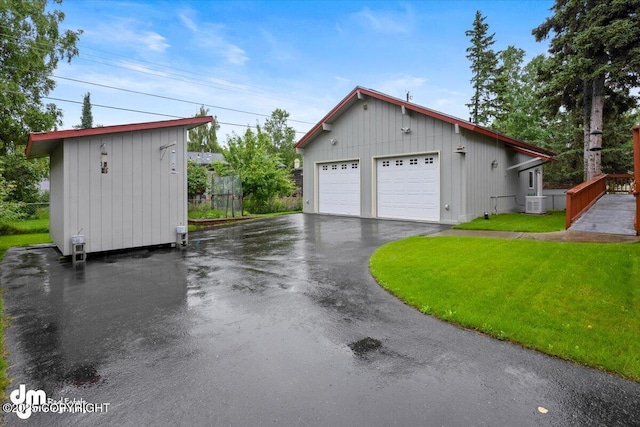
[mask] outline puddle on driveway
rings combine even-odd
[[[352,343],[348,345],[357,356],[363,356],[368,353],[374,351],[378,350],[382,345],[381,341],[371,337],[367,337]]]
[[[83,365],[78,367],[67,373],[64,377],[65,382],[67,382],[77,387],[83,386],[95,383],[101,379],[101,375],[99,375],[95,366],[91,365]]]

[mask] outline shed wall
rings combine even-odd
[[[119,133],[64,140],[64,215],[65,221],[61,238],[55,241],[65,256],[71,253],[70,237],[81,229],[85,236],[87,253],[172,243],[176,241],[176,226],[187,224],[186,146],[186,127],[176,127],[136,132]],[[101,147],[103,143],[107,152],[108,174],[101,173]],[[171,173],[171,152],[176,149],[176,174]],[[176,142],[176,146],[168,147],[163,156],[160,147]]]
[[[50,159],[50,204],[49,233],[52,240],[64,253],[64,233],[65,228],[64,224],[65,216],[65,196],[63,156],[63,144],[58,144],[51,154]]]

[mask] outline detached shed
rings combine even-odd
[[[88,253],[176,243],[186,241],[187,211],[187,148],[188,130],[214,120],[211,116],[184,119],[31,134],[26,149],[27,158],[50,156],[50,236],[64,256],[72,255],[72,236],[82,235],[85,243],[84,252]]]
[[[543,164],[553,160],[554,153],[474,124],[370,89],[356,87],[297,143],[296,148],[304,157],[304,212],[376,218],[405,219],[450,224],[468,221],[484,214],[510,211],[543,212],[542,179]]]

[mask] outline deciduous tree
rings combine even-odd
[[[219,153],[222,151],[217,138],[217,131],[220,126],[217,122],[217,118],[211,123],[207,123],[206,125],[202,125],[189,130],[189,137],[188,150],[190,151]],[[209,115],[209,110],[202,105],[194,117],[203,117]]]
[[[289,114],[286,110],[277,109],[272,112],[270,117],[266,119],[264,126],[258,130],[267,134],[271,140],[272,146],[271,152],[279,155],[287,169],[290,170],[294,167],[294,160],[296,157],[295,146],[295,128],[288,126],[287,121]]]
[[[76,45],[81,31],[59,31],[59,24],[64,20],[64,13],[58,10],[48,10],[46,0],[2,0],[0,6],[0,155],[12,150],[19,144],[25,144],[30,132],[49,131],[61,123],[62,112],[53,104],[45,104],[44,99],[56,85],[50,74],[56,69],[59,60],[64,59],[69,61],[79,53]],[[62,0],[54,0],[59,5]]]
[[[32,200],[37,193],[32,178],[36,175],[42,176],[41,163],[35,165],[26,160],[22,152],[27,141],[29,133],[52,130],[61,123],[62,112],[52,103],[45,104],[44,99],[56,85],[50,74],[56,69],[59,60],[70,60],[79,53],[76,45],[81,31],[59,31],[59,24],[64,20],[64,13],[49,8],[46,0],[1,0],[0,5],[0,185],[0,207],[1,215],[7,217],[15,211],[16,203]],[[54,0],[55,4],[60,4],[62,0]]]
[[[243,198],[250,197],[255,207],[260,210],[266,211],[275,197],[290,195],[294,189],[288,169],[281,167],[282,161],[277,154],[270,153],[271,143],[268,134],[261,132],[254,132],[248,128],[242,136],[234,134],[227,140],[227,147],[222,153],[227,164],[227,172],[233,171],[234,174],[241,174]],[[224,174],[221,167],[215,167],[219,173]]]
[[[193,199],[202,195],[208,190],[209,186],[208,172],[206,167],[193,161],[189,160],[187,164],[187,190],[189,199]]]

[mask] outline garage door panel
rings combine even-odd
[[[360,216],[360,169],[358,160],[349,162],[341,162],[322,164],[318,166],[318,191],[319,201],[318,212],[323,213]]]
[[[385,218],[411,219],[439,221],[439,169],[438,156],[434,154],[416,156],[404,156],[396,158],[382,159],[377,160],[377,211],[378,217]]]

